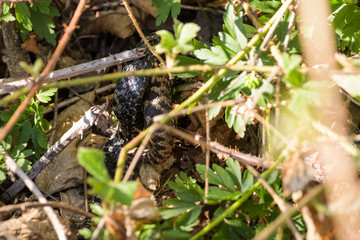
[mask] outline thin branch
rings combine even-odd
[[[168,125],[159,123],[155,123],[156,128],[161,128],[165,130],[174,135],[176,135],[186,140],[195,144],[200,144],[204,148],[209,149],[213,152],[217,154],[221,154],[224,158],[231,157],[234,159],[239,161],[244,164],[248,164],[264,168],[268,168],[272,165],[264,159],[253,156],[239,152],[235,150],[228,148],[216,142],[210,141],[208,145],[203,137],[196,135],[196,136],[186,133]]]
[[[53,111],[56,106],[60,109],[66,106],[68,106],[80,100],[80,97],[76,97],[78,96],[71,98],[58,103],[55,107],[54,106],[49,107],[45,110],[44,114],[47,114]],[[107,91],[114,89],[115,89],[116,85],[117,84],[110,84],[103,87],[99,88],[95,90],[95,94],[100,94]],[[53,128],[55,128],[54,125]],[[55,120],[55,117],[54,118]]]
[[[122,0],[123,3],[127,12],[128,12],[129,16],[135,27],[140,36],[145,43],[148,48],[151,52],[160,62],[163,66],[166,66],[166,64],[164,60],[162,59],[160,55],[156,53],[154,49],[148,41],[137,22],[136,18],[135,18],[130,6],[129,5],[127,1],[128,0]]]
[[[245,0],[242,0],[244,1],[240,1],[242,2],[242,6],[245,11],[247,15],[250,19],[253,24],[258,30],[259,31],[263,25],[256,16],[252,9],[251,8],[250,4]]]
[[[102,228],[104,227],[105,223],[105,217],[107,216],[103,217],[102,217],[100,221],[96,227],[90,240],[96,240],[98,236],[99,235]]]
[[[141,144],[137,150],[135,155],[131,162],[127,171],[122,181],[122,182],[126,182],[128,181],[140,158],[152,135],[152,132],[149,132],[144,139],[143,139]],[[158,129],[154,129],[155,132]],[[121,176],[120,177],[121,179]]]
[[[78,21],[81,15],[82,11],[85,6],[86,0],[80,0],[76,10],[71,21],[69,25],[65,30],[65,32],[63,36],[60,40],[58,45],[54,52],[54,53],[48,62],[41,74],[38,80],[30,91],[25,100],[21,103],[3,129],[0,132],[0,142],[5,139],[5,138],[20,117],[22,113],[33,97],[35,96],[36,92],[42,84],[44,80],[44,78],[55,66],[68,41],[69,41],[72,33],[75,29]]]
[[[40,203],[47,203],[47,201],[40,191],[36,186],[32,180],[20,169],[12,158],[7,154],[3,153],[5,156],[5,162],[8,170],[16,174],[25,184],[30,191],[38,198]],[[62,225],[57,216],[51,207],[44,207],[44,211],[45,211],[48,217],[56,232],[59,239],[61,240],[65,240],[67,239],[65,231],[65,227]]]
[[[283,49],[284,52],[286,52],[290,40],[290,36],[294,25],[296,16],[295,12],[296,11],[292,9],[291,11],[291,15],[289,20],[288,29],[286,36],[285,36],[283,44],[284,44]]]
[[[53,145],[46,152],[38,161],[34,163],[32,167],[32,172],[27,176],[31,179],[34,179],[42,170],[62,152],[74,139],[80,135],[84,135],[85,130],[89,129],[100,115],[105,108],[106,107],[102,106],[90,108],[78,122],[74,123],[72,127]],[[14,198],[25,186],[24,182],[19,178],[9,189],[8,187],[7,192],[0,196],[1,201],[6,202],[10,202],[12,198]]]
[[[209,183],[208,174],[210,163],[210,148],[206,148],[206,160],[205,177],[205,205],[207,202],[208,191]],[[209,111],[207,110],[205,111],[206,129],[206,145],[209,146],[210,140],[210,132],[209,115]]]
[[[293,1],[288,2],[288,1],[281,6],[285,6],[286,4],[286,7],[282,8],[280,12],[280,9],[279,9],[276,14],[277,16],[275,20],[265,37],[261,45],[257,54],[259,57],[261,54],[265,49],[266,44],[267,44],[274,32],[281,20],[283,16],[292,2]]]
[[[76,76],[87,73],[95,71],[99,73],[101,70],[105,70],[106,68],[144,57],[144,48],[134,48],[136,49],[124,51],[108,57],[102,58],[84,63],[61,69],[53,71],[47,74],[44,78],[44,82],[53,82],[64,79],[69,79]],[[0,86],[3,86],[0,90],[0,95],[11,93],[25,86],[34,81],[33,77],[20,76],[22,77],[0,79]],[[13,84],[16,83],[16,86]]]
[[[223,108],[224,107],[233,106],[237,104],[244,103],[244,99],[236,99],[234,100],[225,100],[227,101],[209,103],[202,105],[196,106],[190,109],[191,110],[185,109],[183,109],[177,112],[164,114],[158,115],[153,118],[153,122],[159,122],[163,119],[167,117],[172,117],[172,118],[180,116],[184,116],[190,113],[196,113],[194,112],[204,111],[211,108],[215,107],[219,107]]]
[[[69,80],[54,82],[42,85],[39,89],[59,88],[70,87],[82,85],[90,83],[95,83],[105,81],[109,81],[114,79],[127,77],[132,76],[151,76],[164,75],[170,73],[195,72],[205,72],[214,71],[220,69],[225,69],[235,71],[244,71],[267,72],[272,72],[275,67],[269,66],[254,66],[224,65],[206,65],[200,65],[180,66],[168,68],[165,67],[163,68],[145,69],[136,71],[126,72],[113,73],[99,76],[95,76],[77,79],[69,81]],[[9,95],[1,99],[0,100],[0,107],[12,101],[17,100],[20,96],[25,94],[29,92],[31,88],[26,86],[25,88],[18,90],[13,95]]]
[[[17,210],[22,210],[22,211],[28,208],[42,208],[48,206],[54,208],[60,208],[72,211],[83,215],[88,218],[92,218],[96,216],[92,213],[86,211],[82,209],[68,204],[63,202],[49,201],[45,202],[47,203],[35,202],[28,202],[3,206],[0,209],[0,213],[11,212],[13,212]]]

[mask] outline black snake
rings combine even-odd
[[[119,79],[114,94],[114,105],[113,110],[118,120],[118,129],[114,136],[106,143],[104,148],[105,156],[105,163],[109,173],[113,175],[115,170],[118,156],[123,146],[135,137],[142,130],[153,123],[152,119],[154,116],[169,112],[172,108],[170,93],[171,93],[171,80],[166,76],[155,76],[151,77],[137,76],[133,76]],[[157,130],[152,137],[152,147],[143,153],[140,160],[149,164],[160,164],[167,160],[170,156],[173,148],[174,142],[173,138],[169,134],[162,130]],[[146,56],[128,63],[123,67],[124,71],[134,71],[142,69],[153,68],[156,62],[150,51],[146,50]],[[152,36],[148,40],[153,45],[158,41],[158,37]],[[142,41],[137,47],[141,48],[145,47]],[[172,125],[173,121],[168,124]]]

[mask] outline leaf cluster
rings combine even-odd
[[[27,2],[18,2],[14,4],[14,8],[15,16],[11,13],[10,8],[10,3],[4,3],[2,12],[0,14],[0,19],[4,21],[12,21],[16,20],[22,39],[25,40],[29,32],[33,31],[41,38],[45,38],[47,42],[51,43],[52,45],[56,45],[56,37],[54,29],[55,27],[54,21],[50,18],[52,17],[60,15],[57,9],[51,6],[51,0],[45,0],[41,1],[35,1],[30,4]]]
[[[163,23],[167,20],[169,14],[171,13],[172,18],[176,18],[179,15],[181,7],[181,1],[179,0],[152,0],[153,5],[157,7],[158,8],[157,13],[156,24],[157,26]]]
[[[349,55],[354,55],[360,53],[360,27],[358,23],[360,22],[360,11],[358,5],[357,7],[358,1],[356,0],[349,1],[341,0],[332,0],[331,3],[332,8],[332,12],[329,18],[333,23],[336,35],[337,45],[340,48],[344,51]]]
[[[200,228],[200,220],[204,218],[204,211],[209,211],[208,214],[214,218],[222,213],[227,207],[237,200],[249,189],[255,184],[255,177],[247,170],[243,171],[238,162],[228,157],[226,164],[225,168],[215,164],[214,163],[208,173],[209,189],[206,204],[205,201],[203,187],[198,184],[196,180],[188,176],[182,172],[176,176],[175,182],[169,182],[169,186],[174,192],[175,198],[164,200],[165,207],[159,209],[166,222],[156,225],[144,225],[138,234],[140,239],[168,239],[169,231],[173,231],[172,237],[176,239],[188,239],[189,233]],[[264,188],[260,188],[257,192],[257,196],[249,199],[220,225],[214,231],[213,239],[250,239],[254,237],[257,230],[262,228],[279,214],[279,208],[272,206],[272,198]],[[269,183],[281,194],[280,179],[276,170],[269,179]],[[196,168],[203,180],[205,179],[205,165],[197,165]],[[262,218],[262,224],[252,225],[251,221],[257,221]],[[163,236],[161,232],[167,232]]]
[[[51,129],[49,122],[45,119],[43,115],[46,109],[41,103],[48,103],[57,90],[56,88],[51,88],[45,91],[41,90],[36,94],[36,99],[32,98],[17,122],[7,136],[0,144],[0,148],[10,155],[21,168],[26,172],[30,172],[32,162],[40,158],[49,147],[48,138],[45,132]],[[8,110],[0,111],[0,128],[4,126],[9,120],[20,104],[20,103],[8,106]],[[6,174],[5,166],[3,161],[0,161],[0,183],[5,180]],[[21,102],[25,99],[25,95],[19,98]]]

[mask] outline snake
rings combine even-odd
[[[172,80],[167,76],[129,76],[118,80],[114,93],[113,106],[113,111],[118,121],[117,131],[115,133],[105,145],[103,149],[105,153],[105,164],[112,177],[116,168],[118,157],[122,148],[135,137],[139,134],[139,130],[143,130],[144,128],[153,124],[153,118],[158,115],[167,113],[172,110],[171,94]],[[159,129],[153,133],[151,140],[152,146],[141,154],[140,161],[154,165],[160,164],[166,161],[171,155],[174,144],[174,140],[172,136],[163,130]],[[122,70],[131,72],[143,69],[154,68],[157,64],[156,59],[146,47],[142,40],[136,47],[145,51],[145,56],[127,63]],[[147,38],[151,45],[155,45],[159,40],[158,35],[152,35]],[[126,164],[128,167],[130,160],[129,155]],[[170,121],[168,125],[174,125],[174,121]]]

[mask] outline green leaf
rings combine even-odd
[[[30,140],[30,136],[32,131],[32,126],[30,122],[30,120],[26,120],[22,123],[21,128],[21,130],[19,135],[16,140],[15,145],[16,146],[21,144],[25,144]]]
[[[198,64],[202,64],[202,62],[196,59],[186,56],[181,55],[177,55],[175,59],[175,62],[176,60],[178,66],[186,66]],[[176,76],[180,78],[191,78],[199,75],[203,72],[199,71],[195,71],[197,72],[191,72],[179,73],[173,74]]]
[[[39,127],[39,126],[34,125],[32,130],[31,133],[31,139],[33,144],[35,148],[36,157],[40,156],[43,152],[43,150],[48,148],[47,136],[44,133]]]
[[[179,215],[182,214],[187,211],[191,211],[194,207],[199,207],[193,203],[195,202],[186,202],[179,199],[168,199],[164,201],[164,205],[165,204],[172,207],[163,207],[159,208],[159,211],[162,216],[164,219],[168,219]]]
[[[12,139],[12,135],[10,134],[6,136],[5,140],[1,141],[0,143],[5,152],[9,152],[9,151],[11,148]]]
[[[100,150],[96,149],[92,149],[80,148],[78,151],[78,157],[80,165],[81,165],[92,175],[98,180],[101,181],[106,182],[110,181],[110,177],[106,168],[104,161],[104,153]]]
[[[35,11],[48,15],[49,15],[49,7],[51,3],[51,0],[41,0],[43,1],[38,1],[33,3],[31,8]]]
[[[301,73],[296,69],[299,68],[302,61],[302,59],[300,55],[290,55],[286,53],[282,54],[283,59],[285,76],[282,80],[286,83],[289,83],[296,87],[301,87],[305,81],[305,75]]]
[[[176,18],[180,12],[181,8],[181,0],[152,0],[153,4],[158,8],[157,12],[157,16],[156,23],[157,26],[166,21],[171,10],[171,12],[172,18]]]
[[[223,32],[219,32],[219,37],[221,41],[222,42],[224,43],[226,47],[235,52],[238,52],[242,50],[242,49],[241,45],[228,34],[229,33]]]
[[[195,180],[190,177],[186,177],[188,176],[183,172],[181,172],[180,175],[176,175],[176,177],[175,182],[172,182],[172,181],[168,183],[170,188],[173,189],[176,194],[180,200],[187,202],[193,203],[199,201],[203,201],[203,191],[201,187],[197,184]]]
[[[209,200],[209,204],[211,201],[211,203],[215,201],[216,202],[220,202],[226,200],[230,200],[232,195],[232,193],[224,189],[220,188],[217,186],[209,186],[209,190],[207,198]]]
[[[96,204],[90,204],[90,209],[91,207],[92,212],[98,216],[104,216],[104,211],[102,207],[100,205]]]
[[[245,192],[254,185],[254,177],[251,173],[250,171],[246,170],[245,169],[243,176],[243,184],[241,186],[241,191],[244,192]]]
[[[93,233],[90,229],[86,228],[83,228],[78,231],[80,235],[81,235],[86,239],[90,239]]]
[[[1,13],[0,15],[0,19],[6,22],[10,21],[14,21],[15,19],[15,17],[10,13],[6,13],[8,14]]]
[[[241,49],[245,48],[247,44],[247,41],[245,29],[243,25],[242,17],[238,16],[235,15],[235,9],[233,4],[229,3],[225,6],[226,13],[225,11],[224,16],[224,21],[226,29],[228,30],[233,39],[234,39],[238,42]]]
[[[222,65],[228,62],[230,58],[225,50],[219,46],[215,46],[210,48],[212,50],[207,49],[203,49],[195,50],[194,53],[196,57],[202,60],[204,60],[205,63],[215,65]]]
[[[50,43],[55,46],[56,44],[56,39],[55,30],[54,32],[55,25],[53,21],[47,16],[34,10],[30,9],[31,13],[31,20],[32,20],[35,33],[41,38],[45,37],[46,41]]]
[[[2,183],[6,178],[6,171],[7,171],[5,166],[3,165],[5,164],[1,164],[0,167],[0,184],[2,184]],[[0,159],[1,161],[1,157],[0,155]]]
[[[188,23],[184,24],[174,18],[174,26],[173,24],[174,32],[174,37],[168,30],[161,30],[156,33],[161,37],[161,41],[155,48],[157,52],[166,54],[167,59],[174,59],[178,53],[186,54],[194,49],[194,47],[192,43],[192,39],[196,37],[197,33],[200,29],[200,27],[193,23]]]
[[[216,175],[212,169],[209,169],[208,172],[208,177],[209,183],[216,185],[222,185],[222,182],[219,176],[217,174]],[[204,181],[205,177],[205,165],[196,164],[196,169],[201,175],[201,177]]]
[[[196,226],[199,222],[198,218],[201,213],[202,209],[202,206],[196,206],[190,211],[185,213],[176,220],[174,224],[175,227],[188,232],[192,231],[194,226]]]
[[[343,88],[346,92],[347,92],[354,98],[360,102],[360,75],[345,74],[340,77],[333,77],[333,79],[339,87]]]
[[[220,112],[222,108],[221,106],[217,106],[219,107],[214,107],[209,109],[209,119],[211,120],[215,118]]]
[[[7,2],[3,3],[3,8],[2,13],[4,14],[8,14],[10,10],[10,3],[8,2],[9,3],[5,3]]]
[[[29,160],[23,159],[14,159],[17,165],[25,172],[30,172],[31,170],[31,162]]]
[[[30,21],[31,15],[30,10],[27,3],[23,2],[19,2],[15,4],[15,13],[17,21],[23,26],[26,30],[31,31],[33,25],[31,19]]]
[[[253,0],[255,1],[251,1],[251,5],[256,7],[259,11],[267,13],[275,13],[282,4],[280,1],[272,0]]]
[[[131,181],[124,183],[111,184],[111,182],[109,181],[103,181],[102,179],[88,178],[88,183],[92,186],[92,190],[90,191],[94,194],[97,194],[101,196],[106,200],[104,201],[115,201],[121,203],[121,204],[130,206],[133,200],[138,184],[138,182],[132,181]]]
[[[250,199],[246,201],[245,201],[240,208],[243,212],[248,214],[250,218],[251,219],[255,219],[261,217],[263,217],[271,213],[271,209],[268,204],[260,204],[259,205],[258,200]]]
[[[230,219],[226,222],[231,228],[231,230],[235,232],[245,239],[251,239],[255,236],[255,232],[244,220],[236,219]]]
[[[194,46],[192,44],[192,39],[193,39],[197,36],[197,32],[201,29],[200,28],[197,24],[191,23],[186,23],[181,29],[178,39],[178,42],[180,50],[181,53],[185,54],[188,52],[193,50],[194,48]]]
[[[37,98],[40,102],[45,103],[49,103],[47,102],[51,101],[51,97],[54,96],[58,89],[56,88],[50,88],[46,90],[39,90],[39,91],[36,95]]]
[[[48,147],[48,140],[46,134],[42,131],[36,126],[35,130],[36,129],[38,131],[37,136],[37,141],[39,146],[43,149],[47,149]]]
[[[111,186],[113,189],[114,187],[114,194],[112,199],[122,204],[130,206],[134,198],[135,193],[139,184],[139,182],[133,181],[129,181],[124,183],[123,182],[117,183]]]
[[[214,170],[221,180],[221,185],[225,187],[229,190],[231,191],[235,191],[235,184],[232,178],[225,169],[215,164],[213,164],[213,168]]]
[[[169,31],[165,30],[160,30],[155,33],[161,37],[160,43],[159,44],[155,46],[156,51],[159,53],[171,52],[172,48],[174,48],[176,45],[177,44],[175,39],[173,35]]]
[[[57,8],[50,6],[49,7],[49,16],[60,16],[60,14]]]
[[[168,240],[185,240],[190,239],[190,234],[186,232],[182,231],[179,229],[172,229],[170,230],[166,230],[162,232],[162,234],[161,239]]]
[[[288,105],[288,109],[297,116],[300,116],[302,120],[305,120],[318,113],[315,108],[321,106],[326,99],[321,99],[321,96],[317,93],[321,92],[321,88],[327,88],[320,82],[316,82],[312,81],[314,82],[309,82],[305,83],[301,89],[295,89],[292,91],[293,97]]]
[[[238,161],[233,160],[231,157],[228,157],[226,161],[226,165],[228,166],[226,169],[228,173],[229,173],[239,190],[241,189],[242,181],[242,172],[241,167]]]
[[[234,114],[230,113],[232,108],[233,107],[227,107],[225,113],[225,120],[229,128],[233,127],[234,131],[239,134],[240,137],[244,137],[246,128],[246,124],[242,116],[238,114]]]
[[[13,114],[13,112],[11,111],[0,111],[0,120],[5,123],[9,121],[9,120]]]

